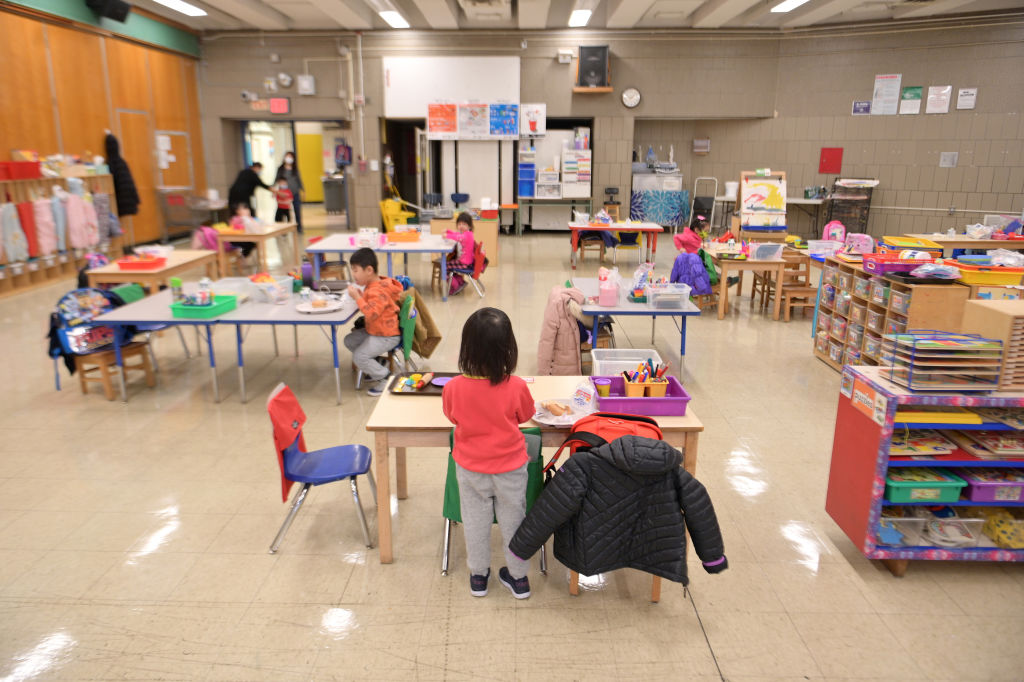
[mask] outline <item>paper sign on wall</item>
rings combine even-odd
[[[457,139],[457,108],[455,104],[436,103],[428,105],[427,126],[427,133],[428,139],[437,140],[452,140]]]
[[[871,115],[872,103],[869,99],[868,101],[853,101],[852,108],[852,115]]]
[[[898,109],[900,97],[901,74],[884,74],[875,76],[873,95],[871,106],[871,115],[894,115],[898,113]]]
[[[840,174],[842,165],[843,148],[839,147],[823,147],[820,152],[819,169],[818,173],[825,174]]]
[[[928,96],[926,108],[926,114],[948,114],[952,91],[952,86],[948,85],[946,86],[930,86],[928,89]]]
[[[458,117],[459,139],[486,139],[490,136],[489,117],[489,106],[485,104],[459,104],[458,109]]]
[[[537,103],[533,104],[520,104],[520,136],[525,137],[545,136],[546,131],[546,103]]]
[[[512,104],[491,104],[489,107],[489,133],[491,137],[503,139],[515,139],[518,137],[519,125],[518,117],[519,113],[519,109],[518,105]]]
[[[171,139],[169,135],[161,134],[156,135],[156,145],[158,150],[167,151],[172,149]]]
[[[958,110],[965,109],[975,109],[977,94],[977,88],[960,88],[958,91],[958,95],[956,107]]]
[[[919,86],[909,86],[903,88],[901,98],[899,110],[899,114],[919,114],[921,110],[921,103],[923,95],[923,87]]]

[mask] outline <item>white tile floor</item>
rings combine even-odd
[[[567,571],[555,562],[547,577],[532,573],[533,597],[520,603],[498,585],[484,600],[470,597],[458,532],[450,576],[439,576],[444,451],[410,450],[410,498],[393,505],[397,561],[385,567],[362,544],[346,486],[316,488],[276,556],[266,550],[284,515],[264,398],[279,380],[291,384],[308,413],[307,441],[312,448],[347,442],[371,443],[362,426],[375,401],[353,389],[353,377],[343,372],[344,404],[335,406],[329,347],[315,329],[300,330],[301,357],[291,357],[289,334],[282,335],[282,357],[274,358],[268,330],[255,328],[246,341],[250,403],[240,405],[229,334],[218,337],[223,402],[213,403],[205,358],[186,360],[174,334],[158,339],[159,387],[130,383],[130,403],[108,402],[97,392],[84,397],[64,373],[65,390],[55,393],[44,341],[47,314],[66,285],[0,300],[0,380],[5,389],[0,413],[0,671],[1,679],[483,679],[506,680],[557,679],[743,680],[764,679],[1023,679],[1024,573],[1018,565],[915,563],[900,581],[863,557],[823,511],[839,375],[811,358],[810,321],[776,322],[748,310],[746,298],[721,322],[710,315],[691,322],[683,380],[707,429],[701,438],[699,470],[719,513],[731,569],[714,577],[691,565],[691,594],[667,583],[660,605],[648,603],[649,577],[628,570],[592,578],[580,598],[567,595]],[[504,308],[516,323],[523,373],[533,373],[539,316],[549,288],[570,276],[564,234],[501,239],[501,265],[486,273],[487,297],[481,300],[470,290],[446,303],[427,298],[446,339],[428,363],[433,369],[453,369],[462,322],[470,311],[487,304]],[[642,319],[620,322],[615,333],[621,346],[649,347],[650,323]],[[679,339],[671,320],[658,321],[655,348],[672,358]],[[413,259],[411,276],[426,289],[430,261]],[[592,255],[580,272],[594,274]],[[672,257],[662,245],[661,267]],[[311,227],[324,221],[311,210]]]

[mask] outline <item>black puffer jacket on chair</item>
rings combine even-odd
[[[596,449],[574,453],[551,479],[512,539],[509,549],[518,556],[529,559],[554,532],[554,556],[566,566],[588,576],[628,566],[686,585],[688,581],[685,558],[685,531],[689,532],[696,552],[709,572],[718,572],[727,567],[721,534],[712,504],[704,486],[681,467],[682,454],[665,442],[636,436],[624,436]]]

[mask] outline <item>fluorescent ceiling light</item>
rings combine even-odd
[[[185,15],[193,17],[206,16],[208,12],[183,0],[153,0],[157,3]]]
[[[410,28],[410,25],[407,21],[398,11],[391,10],[379,11],[379,16],[390,26],[393,28],[402,29]]]
[[[770,9],[771,13],[784,13],[789,12],[806,3],[809,0],[784,0],[784,1]]]
[[[568,27],[583,27],[587,25],[591,16],[592,11],[588,9],[578,9],[572,11],[568,23]]]

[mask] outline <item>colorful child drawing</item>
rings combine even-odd
[[[749,185],[746,189],[744,200],[744,206],[746,210],[757,211],[785,211],[785,198],[780,189],[780,185],[769,183],[757,183]]]

